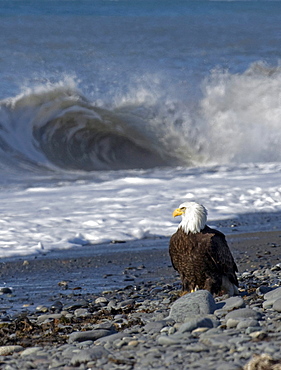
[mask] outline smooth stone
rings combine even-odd
[[[148,334],[148,332],[153,331],[158,332],[162,330],[165,325],[166,327],[166,321],[162,320],[160,321],[151,322],[147,323],[144,327],[144,329]]]
[[[43,314],[45,315],[40,315],[37,320],[37,323],[40,324],[46,321],[47,320],[51,320],[60,319],[62,316],[62,314]]]
[[[5,346],[0,346],[0,354],[1,356],[5,356],[11,354],[15,352],[19,352],[24,349],[23,348],[23,347],[19,345],[9,345]]]
[[[259,326],[250,326],[246,328],[245,333],[246,334],[250,335],[250,334],[254,332],[258,332],[261,331],[261,327]]]
[[[232,338],[229,336],[224,334],[210,335],[204,335],[203,333],[198,341],[208,346],[214,346],[219,348],[230,347],[230,344],[227,342]]]
[[[229,318],[226,323],[226,327],[229,329],[234,328],[236,328],[239,322],[240,321],[235,319]]]
[[[224,362],[219,365],[218,366],[216,370],[241,370],[241,366],[237,364],[232,364]]]
[[[92,340],[88,340],[83,342],[79,342],[75,345],[77,345],[77,347],[82,348],[88,347],[92,345],[93,343],[93,341]]]
[[[179,331],[180,333],[189,332],[190,332],[198,328],[210,328],[217,327],[220,323],[221,322],[217,321],[211,319],[207,317],[197,317],[199,318],[194,318],[188,321],[187,321],[180,326]]]
[[[108,304],[108,299],[105,297],[101,296],[101,297],[96,298],[95,303],[96,304]]]
[[[173,345],[178,344],[182,341],[182,337],[178,336],[178,337],[164,335],[160,335],[157,339],[158,344],[163,345]]]
[[[70,345],[66,344],[68,345],[64,345],[61,354],[63,358],[71,359],[73,357],[74,353],[77,353],[81,350],[79,349],[74,345]]]
[[[96,347],[89,349],[85,349],[81,350],[77,353],[74,354],[70,362],[72,366],[79,366],[80,364],[87,363],[94,360],[99,359],[104,356],[108,356],[110,354],[109,353],[106,349],[101,346],[97,347]]]
[[[22,357],[32,355],[41,350],[43,349],[40,347],[28,347],[30,348],[26,348],[21,354]]]
[[[234,337],[233,335],[229,341],[230,344],[234,344],[236,347],[244,343],[246,343],[250,341],[252,339],[247,335],[234,335]]]
[[[281,298],[278,299],[274,302],[272,307],[275,311],[280,312],[281,312]]]
[[[47,309],[49,308],[43,305],[39,305],[36,307],[36,311],[39,312],[45,313],[48,312],[49,309]]]
[[[265,300],[262,305],[263,309],[268,309],[273,307],[273,305],[278,298],[277,299],[273,298],[274,299]]]
[[[84,300],[79,301],[70,303],[63,307],[63,309],[69,311],[67,310],[72,310],[87,306],[88,306],[88,302]]]
[[[258,320],[254,319],[246,319],[239,321],[239,322],[237,326],[237,329],[245,329],[251,327],[256,327],[260,326]]]
[[[242,308],[235,310],[228,313],[225,318],[226,320],[226,321],[231,318],[234,319],[241,321],[239,320],[250,318],[259,319],[263,316],[259,312],[250,308]]]
[[[193,336],[198,336],[196,337],[200,336],[203,332],[204,333],[208,330],[210,329],[207,327],[200,327],[198,328],[193,330],[191,333]]]
[[[116,332],[115,328],[112,322],[108,320],[105,321],[98,324],[93,325],[94,329],[104,329],[111,330],[113,334],[115,332]]]
[[[201,315],[203,316],[207,314],[212,314],[216,308],[216,304],[214,299],[210,292],[205,290],[200,290],[195,292],[187,294],[176,300],[171,307],[169,317],[177,322],[184,322],[190,319],[191,315]]]
[[[220,302],[220,303],[224,303],[222,309],[227,311],[231,311],[235,309],[244,308],[245,306],[245,301],[240,297],[231,297],[225,300]]]
[[[261,330],[262,331],[255,331],[249,334],[250,335],[252,339],[261,340],[267,337],[268,336],[267,333]]]
[[[134,305],[135,301],[136,300],[130,299],[127,300],[119,302],[116,306],[116,310],[125,309],[129,307]]]
[[[265,294],[264,297],[265,300],[276,300],[280,298],[281,298],[281,287],[274,289]]]
[[[81,308],[79,308],[74,311],[74,315],[79,318],[80,317],[85,318],[91,316],[91,312],[90,314],[87,309]]]
[[[111,334],[107,336],[103,337],[100,338],[95,341],[95,344],[100,344],[113,342],[118,339],[122,339],[126,337],[131,337],[131,335],[123,332],[119,332],[117,333]]]
[[[184,351],[189,352],[193,352],[191,353],[198,352],[198,353],[201,352],[208,351],[209,350],[204,344],[198,343],[192,343],[194,344],[190,344],[184,347]]]
[[[69,335],[69,343],[78,342],[82,342],[90,340],[94,341],[102,337],[112,334],[112,330],[104,329],[94,329],[96,330],[86,331],[74,332]]]

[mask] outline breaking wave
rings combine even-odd
[[[201,95],[197,101],[188,97],[164,96],[152,90],[140,95],[140,88],[127,96],[115,101],[110,107],[90,101],[78,89],[74,81],[64,81],[60,83],[36,88],[27,91],[16,97],[0,101],[0,167],[4,164],[21,168],[44,167],[54,169],[90,171],[101,170],[113,170],[182,165],[186,166],[249,162],[272,162],[281,160],[280,144],[281,140],[281,66],[271,67],[261,63],[256,63],[243,73],[235,74],[219,69],[212,71],[201,87]]]

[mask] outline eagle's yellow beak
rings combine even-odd
[[[183,214],[183,210],[179,209],[181,208],[176,208],[178,209],[175,209],[173,213],[173,217],[179,216]]]

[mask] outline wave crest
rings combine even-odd
[[[2,105],[2,114],[3,128],[0,140],[0,145],[2,152],[36,164],[47,166],[55,166],[68,170],[81,170],[85,171],[130,169],[137,168],[148,168],[171,165],[179,163],[176,158],[166,151],[164,147],[160,145],[159,132],[152,130],[143,119],[132,114],[133,107],[117,110],[108,110],[94,106],[73,86],[64,86],[60,84],[46,89],[40,89],[6,101]]]
[[[254,63],[243,73],[232,74],[228,71],[217,69],[211,72],[209,77],[202,84],[202,95],[196,100],[181,96],[167,96],[157,80],[155,91],[152,84],[146,89],[142,86],[132,88],[127,95],[113,99],[115,106],[106,109],[101,100],[98,106],[91,102],[78,90],[74,81],[67,81],[26,91],[22,95],[0,102],[0,167],[5,163],[17,168],[44,167],[55,169],[91,171],[98,170],[114,170],[178,165],[191,166],[251,162],[281,162],[280,144],[281,140],[280,120],[281,114],[281,66],[271,67],[261,63]]]

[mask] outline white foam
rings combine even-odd
[[[131,171],[122,178],[113,179],[112,174],[108,173],[108,180],[100,183],[81,181],[71,182],[51,187],[32,187],[25,189],[2,189],[0,195],[1,228],[0,233],[0,256],[26,255],[32,253],[46,253],[52,250],[74,248],[78,246],[85,249],[88,244],[106,243],[115,240],[131,240],[157,236],[169,236],[176,230],[179,220],[172,217],[172,210],[185,200],[195,200],[205,205],[209,213],[209,221],[231,218],[240,214],[253,213],[239,230],[248,231],[264,228],[273,229],[279,226],[269,222],[264,225],[260,224],[260,212],[281,212],[280,164],[240,165],[234,168],[226,167],[191,169],[156,170],[147,172]]]

